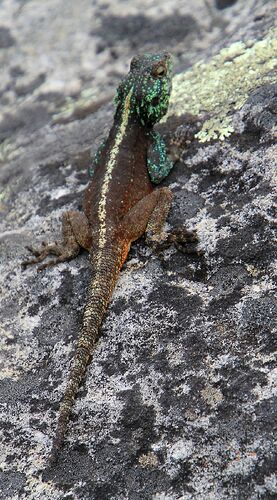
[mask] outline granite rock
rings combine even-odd
[[[226,10],[198,0],[183,2],[119,2],[121,14],[113,2],[61,1],[44,2],[11,0],[1,4],[0,60],[3,71],[0,87],[0,283],[1,299],[0,374],[0,499],[150,499],[161,500],[275,498],[277,494],[276,469],[276,389],[277,385],[274,276],[274,184],[276,177],[276,114],[277,88],[273,81],[256,87],[233,114],[233,132],[224,140],[198,141],[197,136],[203,117],[185,114],[168,120],[160,127],[179,160],[164,185],[171,186],[175,197],[168,221],[168,229],[185,225],[197,231],[199,254],[181,252],[170,246],[157,257],[141,240],[134,244],[119,280],[101,330],[102,336],[75,405],[66,442],[57,465],[49,471],[45,466],[55,428],[57,413],[81,320],[90,271],[85,251],[75,260],[37,274],[35,268],[21,269],[20,263],[28,256],[27,245],[59,238],[61,212],[69,208],[80,209],[90,158],[111,124],[113,112],[111,96],[133,53],[168,48],[174,53],[179,74],[200,60],[206,61],[234,42],[263,39],[274,24],[274,2],[225,2]],[[139,27],[143,37],[133,32]],[[186,19],[183,34],[180,26]]]

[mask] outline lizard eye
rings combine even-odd
[[[167,71],[165,66],[164,65],[160,65],[154,69],[153,76],[160,78],[161,78],[166,75]]]

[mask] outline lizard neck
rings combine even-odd
[[[118,104],[115,114],[114,119],[114,126],[116,129],[120,129],[122,124],[126,122],[127,118],[128,127],[128,131],[134,129],[146,132],[154,127],[153,126],[145,123],[139,113],[139,109],[133,96],[133,86],[123,101]]]

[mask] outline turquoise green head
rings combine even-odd
[[[126,77],[121,82],[116,92],[115,102],[119,109],[125,104],[126,98],[130,99],[130,111],[134,118],[137,117],[143,125],[150,126],[158,122],[167,111],[171,89],[173,63],[171,55],[165,51],[157,54],[148,54],[138,55],[133,58],[130,65],[130,70]]]

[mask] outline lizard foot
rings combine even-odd
[[[148,247],[153,251],[158,251],[165,245],[166,245],[168,234],[164,232],[158,233],[150,231],[147,231],[146,237],[145,238],[145,242]]]
[[[40,248],[36,249],[30,246],[26,247],[34,256],[34,258],[23,261],[21,264],[24,270],[27,266],[42,262],[45,258],[52,254],[56,255],[56,258],[50,260],[42,265],[38,266],[37,270],[40,271],[46,268],[57,264],[63,262],[73,259],[79,252],[79,245],[76,243],[69,246],[64,246],[56,242],[48,244],[44,242]]]
[[[34,258],[22,262],[23,270],[29,265],[37,264],[41,262],[50,255],[52,254],[56,256],[56,258],[50,260],[44,264],[38,266],[38,271],[65,261],[69,261],[78,255],[81,246],[82,247],[89,250],[91,246],[91,230],[86,216],[80,212],[74,211],[68,211],[63,213],[62,220],[62,235],[63,237],[61,242],[47,243],[43,242],[40,248],[36,249],[32,247],[27,247],[29,251],[33,254]]]
[[[174,244],[177,250],[183,253],[189,254],[193,254],[202,255],[203,252],[197,249],[198,238],[195,230],[188,230],[184,226],[173,231],[169,234],[167,239],[167,243]]]
[[[186,227],[182,226],[170,232],[168,235],[167,241],[171,243],[173,243],[177,242],[181,244],[190,243],[194,243],[198,241],[197,234],[195,230],[188,230]]]
[[[202,255],[202,252],[196,248],[198,242],[197,233],[193,230],[191,231],[183,227],[176,229],[171,232],[166,234],[163,238],[158,241],[147,240],[147,244],[155,251],[160,252],[167,249],[173,244],[177,250],[183,253],[190,254],[194,253],[198,255]]]

